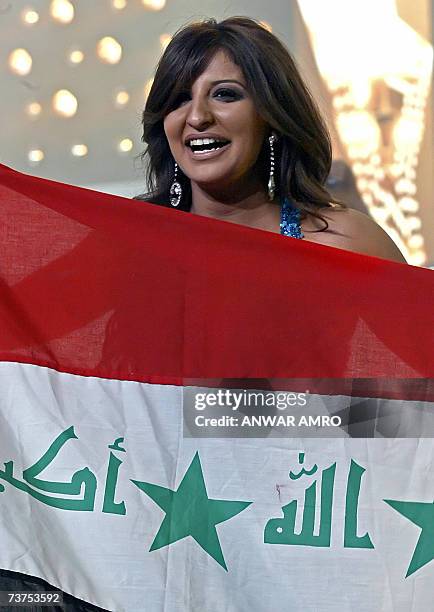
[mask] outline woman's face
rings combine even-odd
[[[247,90],[245,80],[240,68],[222,51],[218,51],[213,58],[204,72],[193,83],[192,90],[181,95],[176,108],[164,118],[164,128],[173,157],[185,175],[203,188],[210,187],[218,188],[231,186],[251,175],[253,181],[259,180],[252,171],[267,133],[267,125],[257,112],[252,99]],[[207,138],[220,139],[220,143],[202,141]]]

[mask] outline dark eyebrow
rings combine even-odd
[[[211,86],[212,84],[213,86],[221,83],[235,83],[239,85],[245,89],[247,87],[237,80],[231,79],[222,79],[224,80],[219,80],[211,82]]]

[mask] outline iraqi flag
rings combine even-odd
[[[27,602],[47,601],[47,592],[64,592],[73,610],[92,608],[90,604],[112,611],[181,612],[393,611],[431,610],[434,573],[434,359],[434,275],[430,271],[336,249],[22,175],[3,166],[0,170],[0,589],[4,607],[17,590],[27,592]]]

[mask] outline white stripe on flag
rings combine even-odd
[[[424,559],[415,552],[416,543],[434,527],[428,512],[434,497],[434,463],[432,439],[305,439],[289,438],[257,439],[183,439],[182,388],[59,373],[43,367],[8,362],[0,364],[0,463],[3,467],[0,476],[0,567],[40,577],[69,593],[110,610],[158,612],[288,611],[402,611],[431,609],[434,544],[425,542]],[[69,495],[65,486],[78,471],[83,481],[79,495]],[[400,502],[419,502],[417,518],[409,521],[407,507]],[[60,499],[76,505],[70,509],[53,507]],[[309,534],[308,523],[309,512],[315,523]],[[201,530],[206,518],[209,531]],[[329,527],[330,542],[323,536]],[[85,511],[86,500],[94,509]],[[92,505],[92,482],[96,488]],[[298,505],[291,524],[291,512]]]

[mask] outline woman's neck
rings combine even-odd
[[[203,190],[198,185],[192,184],[192,201],[191,212],[200,215],[243,225],[254,228],[261,229],[278,233],[280,229],[280,208],[276,201],[270,202],[263,189],[251,189],[249,193],[241,194],[238,189],[237,195],[229,192],[223,193],[217,193]]]

